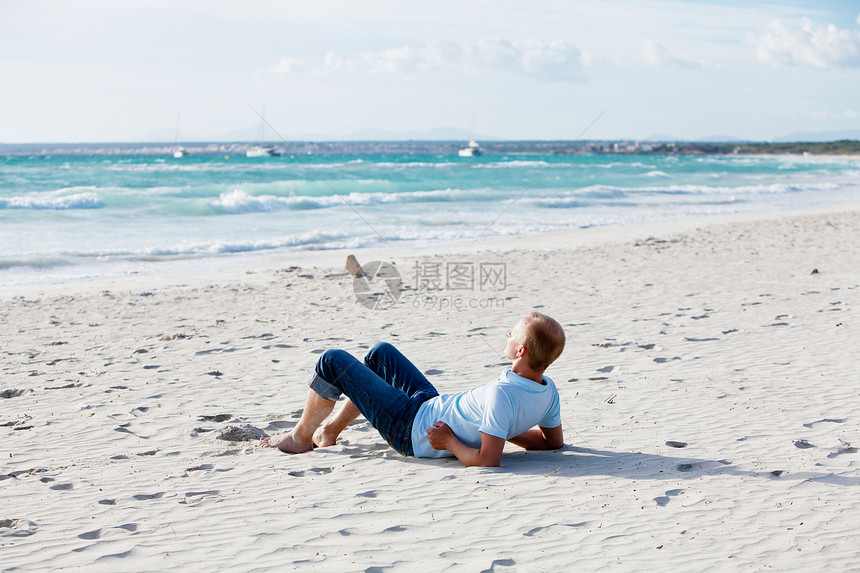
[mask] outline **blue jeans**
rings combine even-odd
[[[409,456],[413,455],[411,437],[412,423],[422,403],[440,394],[419,370],[391,344],[379,342],[366,355],[363,364],[343,350],[329,349],[321,355],[315,367],[315,373],[309,382],[310,388],[323,398],[335,401],[342,394],[346,394],[357,408],[391,446],[401,454]]]

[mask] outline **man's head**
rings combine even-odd
[[[536,372],[542,373],[553,362],[561,355],[565,344],[565,336],[561,325],[554,319],[538,312],[532,312],[517,323],[511,332],[505,350],[505,354],[509,359],[514,360],[520,356],[520,347],[524,348],[527,366]]]

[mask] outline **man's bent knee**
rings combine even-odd
[[[326,349],[319,359],[319,363],[334,366],[336,367],[344,365],[350,361],[355,359],[351,354],[341,349]]]
[[[356,359],[346,351],[339,349],[327,349],[320,357],[317,363],[314,374],[308,382],[309,387],[324,399],[335,401],[344,392],[338,381],[348,368],[358,363]]]
[[[383,359],[386,356],[399,353],[399,351],[391,344],[387,342],[377,342],[366,355],[365,362]]]

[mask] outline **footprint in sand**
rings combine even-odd
[[[216,415],[204,415],[198,416],[198,421],[211,421],[220,423],[229,420],[234,417],[230,414],[218,414]]]
[[[214,466],[211,464],[201,464],[201,465],[188,468],[185,470],[186,472],[199,471],[208,470],[213,468]]]
[[[824,423],[836,423],[838,424],[843,423],[847,420],[843,419],[828,418],[824,419],[818,420],[814,422],[808,423],[802,425],[807,428],[812,428],[815,424]]]
[[[101,528],[78,535],[77,537],[81,539],[88,540],[93,540],[101,538],[103,534],[103,530]],[[137,524],[129,523],[130,524],[125,524],[111,528],[108,531],[116,529],[120,529],[130,533],[136,532],[138,527]]]
[[[187,492],[185,495],[185,500],[179,501],[179,504],[188,505],[195,505],[209,498],[217,497],[221,492],[218,490],[206,490],[208,491],[192,492]]]
[[[0,537],[25,537],[35,534],[37,530],[37,524],[31,521],[23,519],[0,519]]]
[[[424,372],[425,375],[430,376],[442,374],[444,372],[443,370],[433,369],[429,369]]]
[[[841,448],[837,451],[831,453],[826,456],[829,458],[834,458],[840,455],[847,454],[854,454],[858,453],[858,448],[852,446],[851,447],[849,443],[846,447]]]
[[[512,567],[516,565],[516,561],[511,558],[506,558],[502,559],[496,559],[492,561],[489,568],[481,571],[480,573],[496,573],[496,566],[505,567]]]
[[[98,539],[101,537],[101,528],[96,530],[92,531],[81,534],[76,537],[87,540]]]
[[[310,468],[306,470],[299,470],[289,471],[288,474],[293,477],[303,477],[314,474],[321,475],[328,474],[332,472],[334,468],[328,467],[318,467],[314,468]]]
[[[718,468],[724,465],[731,465],[731,462],[727,460],[718,460],[716,461],[707,461],[692,463],[679,464],[677,467],[678,471],[685,472],[690,472],[698,470],[705,470]]]
[[[528,537],[532,537],[540,535],[549,530],[554,528],[558,528],[562,527],[566,528],[585,529],[596,526],[599,523],[595,521],[584,521],[586,522],[572,523],[563,523],[537,527],[532,529],[522,535]]]
[[[853,446],[848,442],[847,442],[839,438],[839,442],[841,443],[842,447],[835,452],[828,454],[827,458],[833,458],[845,454],[855,454],[858,452],[858,448]]]
[[[24,394],[26,390],[14,389],[8,389],[0,392],[0,398],[8,399],[20,396]]]
[[[154,494],[137,494],[133,496],[132,495],[133,499],[140,501],[158,499],[162,498],[165,492],[158,492]]]
[[[685,490],[681,489],[673,489],[665,492],[665,496],[659,496],[654,498],[654,500],[659,507],[665,507],[671,501],[671,497],[679,496]]]
[[[811,443],[804,439],[800,439],[795,441],[794,444],[798,449],[805,449],[817,447],[815,445]]]
[[[45,390],[49,390],[66,389],[75,388],[83,386],[83,383],[70,383],[62,386],[50,387],[45,387]],[[40,374],[35,374],[37,375],[42,375]],[[34,375],[34,374],[31,374],[31,376]]]
[[[398,526],[392,526],[387,528],[383,530],[383,533],[391,533],[402,532],[407,530],[408,529],[404,526],[396,525]]]
[[[59,491],[69,490],[73,489],[73,484],[69,483],[65,483],[61,484],[57,484],[52,486],[51,485],[49,489],[54,490],[61,490]]]

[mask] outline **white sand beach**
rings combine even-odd
[[[133,277],[124,281],[0,289],[0,570],[162,571],[177,568],[224,571],[304,570],[325,571],[442,570],[451,571],[852,570],[860,564],[860,385],[860,320],[860,207],[852,204],[814,213],[783,213],[626,228],[589,229],[558,236],[526,237],[438,255],[398,252],[391,256],[407,286],[398,303],[384,310],[359,305],[341,259],[299,268],[289,258],[207,274]],[[566,446],[559,451],[525,452],[508,444],[500,469],[466,468],[456,460],[406,459],[395,452],[360,418],[336,445],[297,456],[257,447],[257,434],[287,431],[299,416],[315,359],[328,347],[341,347],[360,357],[377,340],[393,342],[445,393],[485,384],[502,370],[505,335],[518,318],[535,308],[560,320],[567,333],[567,350],[547,372],[559,387]],[[503,265],[506,282],[433,292],[440,299],[423,299],[413,283],[449,263]],[[358,251],[362,264],[374,259]]]

